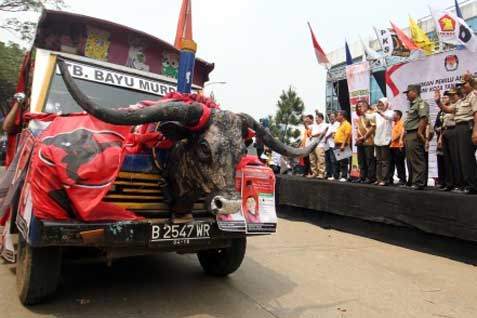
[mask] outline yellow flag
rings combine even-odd
[[[433,53],[434,49],[434,45],[412,17],[409,17],[410,28],[411,34],[412,39],[417,46],[423,50],[426,55],[429,55]]]

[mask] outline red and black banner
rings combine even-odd
[[[117,126],[105,123],[89,115],[84,116],[62,117],[55,118],[48,128],[39,136],[33,154],[30,172],[28,178],[28,182],[31,190],[35,216],[41,219],[77,219],[83,221],[118,220],[134,220],[139,219],[136,215],[115,205],[101,202],[103,198],[110,189],[121,167],[125,153],[124,148],[130,132],[131,126]]]

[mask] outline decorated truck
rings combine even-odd
[[[175,47],[148,34],[106,21],[70,13],[44,10],[40,19],[33,47],[24,59],[18,86],[22,108],[17,114],[16,123],[21,129],[11,141],[16,149],[0,185],[0,214],[3,227],[1,254],[7,261],[16,262],[17,290],[21,302],[26,305],[38,303],[54,293],[59,280],[62,259],[72,247],[77,254],[82,247],[89,256],[110,263],[117,258],[166,252],[195,253],[206,274],[225,277],[239,268],[245,254],[247,236],[275,233],[277,224],[274,195],[274,174],[253,156],[247,156],[247,148],[253,137],[262,139],[268,147],[286,156],[303,156],[313,150],[315,143],[304,149],[291,148],[276,140],[250,116],[222,110],[214,101],[202,96],[200,92],[214,66],[197,58],[191,95],[175,92],[179,52]]]

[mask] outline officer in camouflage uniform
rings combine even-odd
[[[429,118],[429,105],[420,97],[421,89],[420,85],[409,85],[407,91],[404,92],[407,96],[410,103],[406,119],[404,123],[404,128],[406,131],[405,144],[406,142],[406,153],[409,176],[408,186],[415,190],[423,190],[427,184],[428,161],[425,146],[427,141],[426,134],[426,129]]]

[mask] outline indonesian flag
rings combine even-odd
[[[310,31],[312,39],[312,41],[316,56],[319,64],[328,64],[330,63],[325,53],[317,41],[310,24],[308,21],[308,24]]]
[[[192,21],[191,4],[191,0],[183,0],[179,17],[174,45],[177,49],[181,49],[181,39],[193,40],[192,31]]]

